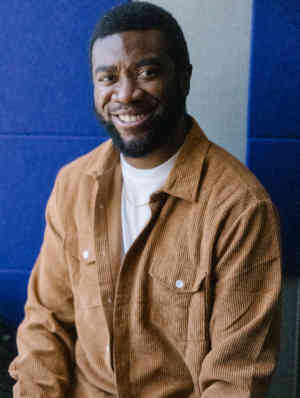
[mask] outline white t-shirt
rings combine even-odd
[[[154,168],[150,169],[138,169],[128,164],[121,154],[121,164],[123,180],[121,207],[123,245],[123,255],[127,252],[134,240],[135,240],[151,217],[151,210],[149,204],[151,194],[159,189],[165,182],[175,162],[180,150],[165,162]]]

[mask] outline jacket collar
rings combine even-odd
[[[185,200],[193,202],[197,200],[198,190],[206,156],[210,143],[202,130],[193,118],[193,123],[191,129],[187,135],[176,162],[162,190],[173,196],[181,198]]]
[[[120,155],[118,151],[114,147],[111,138],[105,142],[95,149],[94,154],[90,159],[90,161],[87,166],[87,174],[97,179],[115,169],[115,168],[120,161]]]
[[[162,191],[185,200],[193,202],[197,200],[198,189],[206,155],[210,145],[209,141],[200,127],[197,122],[193,119],[192,127],[187,135],[184,143],[173,168],[166,182],[162,188]],[[92,158],[88,166],[87,174],[91,175],[95,178],[99,178],[115,169],[115,167],[119,164],[120,160],[119,152],[114,147],[110,139],[96,149],[95,154]]]

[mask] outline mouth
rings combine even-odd
[[[146,113],[140,113],[134,114],[130,113],[126,114],[126,113],[112,115],[113,121],[117,124],[123,127],[133,128],[140,127],[145,123],[149,121],[153,115],[153,111]]]

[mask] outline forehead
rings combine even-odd
[[[93,66],[102,65],[113,65],[124,60],[137,61],[145,57],[152,56],[159,56],[163,58],[167,57],[168,47],[167,41],[163,33],[157,30],[149,30],[145,31],[130,31],[111,35],[101,39],[100,38],[95,41],[92,51],[92,58]]]

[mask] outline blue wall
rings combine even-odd
[[[1,60],[0,65],[0,255],[0,315],[7,319],[13,324],[18,324],[22,318],[28,278],[41,244],[44,227],[44,209],[57,172],[62,165],[87,152],[99,144],[105,137],[93,113],[92,100],[92,91],[88,60],[88,42],[95,23],[104,12],[112,6],[127,1],[99,0],[83,0],[76,2],[61,0],[26,0],[0,1],[0,24],[1,28],[0,43]]]
[[[284,270],[290,274],[300,274],[300,106],[300,0],[254,0],[252,43],[252,54],[250,74],[249,104],[248,147],[248,165],[260,179],[269,191],[280,212],[282,228],[284,263]]]

